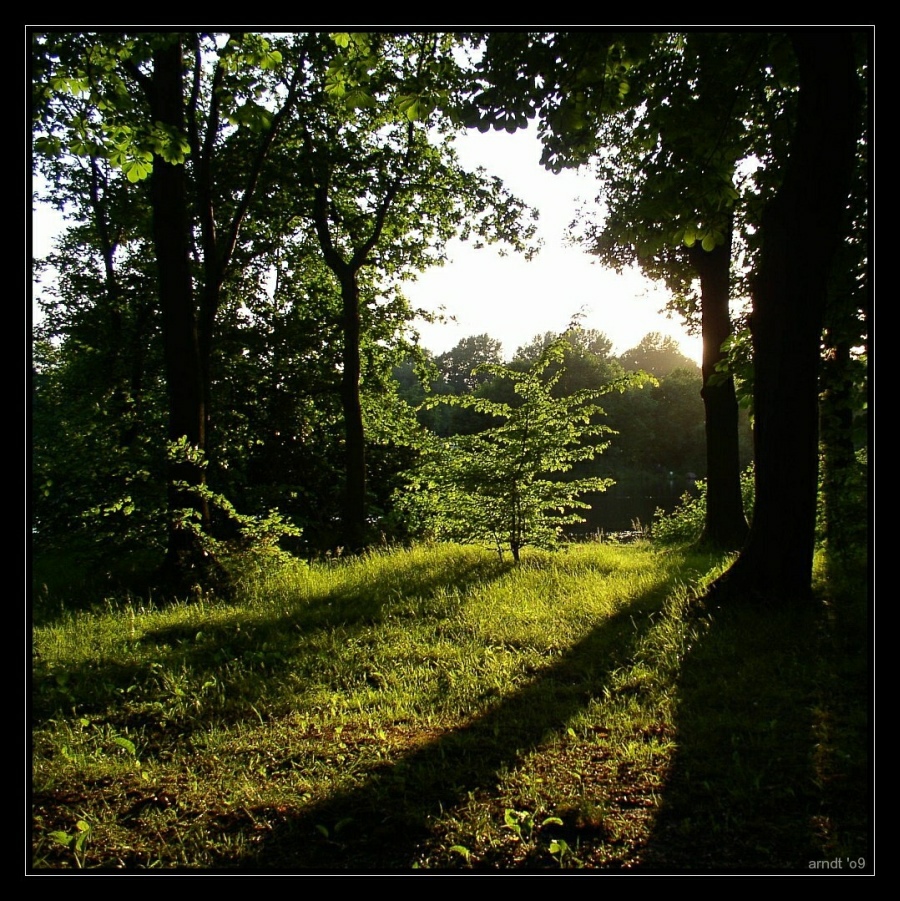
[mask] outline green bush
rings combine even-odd
[[[818,546],[826,548],[831,559],[842,558],[845,563],[864,561],[868,548],[869,509],[868,504],[868,461],[867,447],[857,450],[852,464],[834,467],[829,475],[827,470],[828,462],[825,456],[820,457],[816,539]]]
[[[829,501],[826,490],[824,461],[820,466],[816,542],[820,548],[827,548],[830,555],[850,558],[866,554],[868,538],[868,472],[866,447],[856,451],[856,465],[841,471],[839,480],[832,477],[831,491],[836,495]],[[691,543],[702,534],[705,516],[707,486],[704,479],[697,482],[698,493],[694,495],[685,493],[674,510],[667,515],[661,508],[656,510],[652,526],[652,538],[659,543],[672,545]],[[752,513],[754,497],[754,471],[752,463],[741,476],[741,483],[744,508],[749,520]]]
[[[674,510],[667,514],[660,507],[655,511],[651,532],[653,540],[659,543],[671,545],[688,544],[698,539],[703,531],[705,523],[707,484],[705,480],[698,480],[696,484],[698,494],[694,495],[686,492]],[[741,475],[741,487],[744,510],[749,519],[753,507],[754,497],[754,467],[751,463]]]

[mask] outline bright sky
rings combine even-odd
[[[508,189],[540,212],[539,231],[545,246],[531,262],[516,256],[501,257],[493,247],[478,250],[456,241],[450,249],[450,263],[426,272],[404,290],[414,306],[436,311],[443,306],[456,322],[419,326],[423,345],[437,354],[450,349],[464,337],[485,333],[501,341],[507,359],[539,333],[564,331],[574,314],[583,311],[582,326],[601,330],[612,340],[616,354],[636,345],[648,332],[657,331],[678,341],[683,353],[700,363],[701,338],[688,336],[679,319],[660,313],[667,300],[664,290],[635,272],[619,275],[598,265],[582,248],[565,245],[564,235],[581,202],[594,200],[597,182],[590,174],[568,171],[554,175],[539,165],[541,147],[533,128],[519,133],[468,131],[457,144],[461,161],[466,167],[484,166],[489,174],[501,177]]]
[[[657,331],[677,339],[684,354],[701,362],[701,339],[688,336],[679,319],[660,313],[666,302],[665,291],[634,272],[619,275],[596,264],[581,248],[565,245],[564,234],[581,201],[593,201],[596,182],[588,173],[568,171],[555,175],[539,166],[541,147],[533,129],[516,133],[468,131],[457,143],[461,161],[466,167],[484,166],[489,174],[501,177],[509,190],[540,211],[539,232],[545,244],[532,262],[511,254],[503,258],[492,246],[478,250],[457,241],[450,248],[450,261],[421,275],[417,281],[404,287],[412,305],[454,317],[455,321],[419,325],[423,346],[438,354],[450,349],[465,337],[485,333],[502,342],[505,356],[510,359],[517,349],[541,333],[563,331],[576,313],[583,312],[582,326],[601,330],[612,340],[616,354],[636,345],[648,332]],[[52,235],[61,227],[58,213],[38,206],[33,215],[34,254],[39,257],[51,250]]]

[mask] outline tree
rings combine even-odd
[[[534,229],[523,222],[524,205],[504,191],[500,181],[461,169],[449,144],[432,140],[429,129],[447,132],[452,125],[433,112],[436,103],[426,98],[446,88],[457,68],[453,60],[455,42],[450,36],[425,33],[409,35],[360,35],[333,35],[333,42],[343,49],[336,59],[323,53],[309,57],[311,90],[296,129],[293,149],[304,165],[293,196],[292,215],[304,217],[316,239],[323,260],[335,276],[341,300],[340,326],[342,362],[340,392],[345,428],[345,483],[343,513],[343,547],[354,552],[365,547],[369,539],[365,428],[360,393],[365,316],[377,305],[390,283],[442,260],[445,243],[456,234],[476,233],[486,241],[502,240],[523,250]],[[371,273],[369,283],[362,284],[363,272]]]
[[[204,493],[205,467],[199,462],[206,449],[209,421],[213,333],[224,283],[232,263],[234,251],[265,162],[284,119],[292,107],[303,66],[297,65],[286,82],[268,76],[282,64],[281,54],[259,35],[235,34],[218,43],[215,35],[146,32],[136,36],[106,33],[50,33],[37,35],[34,46],[37,72],[34,94],[36,150],[52,158],[65,153],[112,161],[133,184],[150,177],[150,205],[160,311],[162,315],[169,408],[168,438],[200,453],[172,459],[168,480],[169,522],[165,574],[175,584],[202,579],[211,562],[193,530],[185,527],[185,516],[195,516],[208,528],[210,516]],[[226,184],[219,167],[224,147],[240,125],[257,136],[241,161],[230,158],[230,192],[215,193]],[[199,247],[201,277],[197,285],[191,254]],[[265,94],[270,108],[257,102]]]
[[[740,547],[749,532],[741,503],[737,400],[724,346],[732,331],[730,312],[735,231],[747,223],[747,211],[758,206],[757,187],[747,173],[749,159],[764,156],[778,131],[771,125],[789,95],[773,78],[748,76],[773,39],[763,34],[691,32],[656,35],[649,51],[635,59],[628,78],[639,90],[629,91],[624,108],[601,118],[591,162],[603,188],[597,200],[600,214],[581,220],[580,239],[604,262],[619,270],[636,264],[651,278],[662,280],[674,294],[669,306],[699,328],[703,338],[702,391],[706,420],[707,505],[703,543],[730,550]]]
[[[522,206],[504,192],[498,180],[461,170],[448,145],[433,135],[451,124],[437,121],[430,93],[452,89],[454,38],[432,34],[355,36],[318,33],[270,38],[244,32],[225,35],[186,33],[48,35],[37,38],[36,143],[43,164],[75,195],[64,165],[73,154],[111,171],[142,219],[162,329],[171,441],[186,451],[169,469],[168,573],[202,581],[208,558],[192,522],[208,533],[216,526],[206,498],[210,474],[254,504],[274,487],[239,482],[237,472],[256,472],[265,454],[290,448],[291,467],[269,466],[269,471],[292,472],[292,500],[313,492],[320,536],[342,523],[332,542],[354,550],[365,545],[373,525],[367,467],[368,423],[383,419],[389,402],[377,409],[366,390],[391,398],[386,376],[414,315],[400,287],[419,268],[442,261],[445,243],[458,232],[523,245],[530,229],[521,223]],[[302,359],[279,344],[287,333],[295,340],[302,321],[318,349]],[[231,382],[229,376],[254,370],[261,378],[255,390]],[[330,396],[310,413],[309,393],[317,388]],[[270,386],[271,410],[259,411],[260,386]],[[268,358],[289,361],[291,373],[273,373]],[[106,240],[100,256],[118,264],[115,247]],[[342,511],[335,512],[331,502],[343,480]],[[297,489],[303,458],[309,470],[306,487]],[[379,454],[378,471],[386,475],[395,465]],[[307,390],[297,390],[301,373],[308,377]],[[216,434],[214,422],[236,426]],[[315,435],[298,448],[297,435]],[[106,293],[115,294],[115,271]]]
[[[771,73],[792,90],[796,101],[773,122],[773,132],[791,134],[789,142],[773,139],[762,162],[761,183],[777,190],[760,194],[763,214],[756,220],[761,249],[752,274],[756,480],[756,506],[748,540],[732,570],[713,589],[717,595],[729,591],[767,598],[790,599],[809,596],[814,538],[817,459],[817,376],[825,293],[829,270],[845,227],[843,219],[860,128],[859,73],[863,60],[861,35],[845,28],[788,31],[789,42],[767,39],[761,53],[751,53],[743,40],[735,44],[735,60],[758,85]],[[597,148],[596,139],[603,119],[632,106],[628,96],[644,97],[642,79],[657,69],[653,34],[595,30],[576,32],[502,35],[492,36],[480,68],[484,78],[474,93],[469,121],[482,127],[521,127],[529,117],[539,113],[545,142],[544,163],[552,167],[590,158]],[[673,109],[687,138],[694,134],[689,108]],[[703,238],[714,248],[719,242],[707,225]],[[730,118],[720,114],[724,128]]]
[[[651,331],[637,345],[619,354],[618,363],[623,371],[629,373],[644,372],[653,378],[650,384],[640,383],[627,389],[621,397],[612,397],[606,405],[610,423],[617,431],[619,437],[604,460],[620,488],[639,494],[667,494],[677,473],[680,484],[690,483],[692,477],[706,477],[705,419],[701,390],[703,383],[699,367],[681,353],[676,340]]]
[[[651,332],[644,336],[638,345],[619,354],[619,362],[625,371],[643,371],[658,378],[664,378],[677,369],[696,369],[696,364],[682,353],[676,340],[657,332]]]
[[[706,543],[727,547],[739,546],[747,531],[740,498],[737,428],[738,411],[732,378],[716,372],[724,357],[721,347],[731,330],[728,312],[732,204],[736,194],[731,182],[738,145],[733,131],[741,129],[741,118],[720,116],[737,95],[731,58],[720,54],[716,38],[603,31],[588,35],[566,32],[544,33],[528,37],[498,35],[489,37],[484,70],[490,85],[475,102],[482,105],[512,101],[505,78],[511,70],[535,88],[525,102],[540,115],[546,166],[555,169],[592,162],[602,185],[600,224],[582,220],[580,240],[606,264],[619,270],[637,264],[652,278],[662,278],[683,297],[686,285],[699,276],[703,292],[704,380],[702,391],[707,415],[707,467],[709,474]],[[727,61],[718,72],[709,62],[721,58]],[[695,308],[684,301],[681,308],[687,313]]]
[[[526,370],[535,364],[550,346],[561,342],[564,356],[561,362],[551,362],[545,373],[545,378],[556,377],[557,370],[562,369],[562,373],[554,385],[553,396],[562,397],[584,389],[607,390],[612,383],[621,384],[625,372],[612,356],[612,341],[602,332],[595,329],[585,329],[574,323],[563,333],[548,332],[534,337],[529,343],[518,348],[510,364],[511,368]]]
[[[762,247],[754,282],[751,324],[754,354],[755,476],[755,509],[750,535],[736,562],[710,589],[711,597],[744,596],[797,603],[810,597],[815,534],[818,457],[819,359],[829,276],[847,226],[846,212],[861,131],[860,50],[858,36],[846,28],[790,32],[798,69],[798,109],[790,149],[779,188],[764,210],[761,229]]]
[[[451,393],[460,394],[473,391],[490,377],[487,370],[481,369],[476,373],[479,368],[485,364],[502,364],[502,343],[486,334],[481,334],[461,339],[454,348],[437,356],[435,361],[441,381]]]
[[[525,545],[553,546],[565,526],[584,521],[576,510],[590,507],[581,497],[585,492],[602,492],[612,481],[596,477],[572,479],[565,476],[578,461],[591,460],[607,446],[594,440],[611,430],[597,420],[604,412],[594,401],[600,392],[586,389],[558,399],[551,391],[563,375],[564,341],[551,344],[525,373],[499,364],[484,364],[478,369],[510,381],[520,402],[514,406],[471,395],[435,397],[431,403],[445,403],[472,408],[501,422],[479,433],[442,440],[433,438],[421,466],[416,470],[408,503],[419,516],[427,518],[438,535],[459,541],[492,541],[501,557],[507,547],[517,563]],[[554,363],[560,367],[548,378],[545,371]]]
[[[241,510],[259,515],[274,506],[304,531],[303,549],[312,552],[334,547],[342,542],[336,529],[341,507],[343,419],[338,388],[340,379],[339,298],[335,292],[332,275],[316,254],[299,243],[278,245],[276,267],[271,256],[260,253],[253,263],[241,261],[242,282],[228,285],[227,309],[217,332],[214,393],[216,429],[210,437],[209,481]]]

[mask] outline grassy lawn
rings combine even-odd
[[[582,544],[554,554],[527,551],[517,567],[480,548],[443,545],[375,553],[361,559],[272,567],[247,580],[234,600],[203,599],[162,607],[124,597],[81,612],[65,612],[58,597],[39,592],[33,635],[34,664],[29,710],[32,728],[32,870],[243,870],[306,873],[411,871],[810,872],[811,862],[841,858],[844,871],[872,872],[869,840],[869,640],[865,588],[839,590],[823,578],[817,608],[792,610],[704,609],[690,593],[725,561],[646,545]]]

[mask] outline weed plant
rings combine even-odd
[[[865,641],[865,597],[827,595],[818,613],[706,610],[691,595],[725,560],[639,545],[575,544],[555,553],[526,551],[517,567],[480,548],[438,544],[307,564],[276,562],[248,574],[230,601],[204,596],[161,607],[124,595],[88,610],[66,611],[64,599],[48,597],[46,609],[62,611],[35,624],[30,709],[32,728],[32,869],[39,870],[319,872],[490,871],[784,869],[803,872],[811,860],[839,855],[867,860]]]

